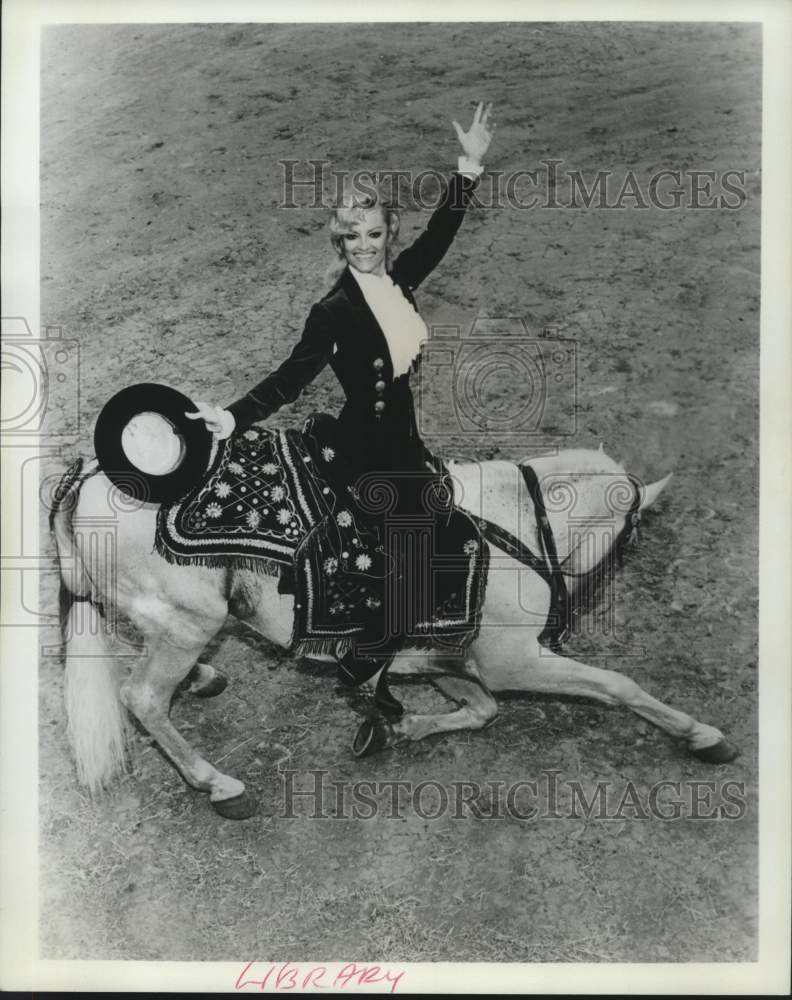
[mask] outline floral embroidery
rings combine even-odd
[[[277,467],[275,463],[269,462],[262,465],[262,472],[266,475],[270,476],[275,474],[277,471]]]
[[[257,528],[260,522],[260,515],[257,511],[251,510],[247,515],[246,519],[249,527],[253,530]]]
[[[220,517],[222,510],[219,504],[215,503],[210,503],[206,509],[206,516],[212,518],[216,518]]]
[[[288,509],[284,507],[279,510],[277,514],[277,518],[280,524],[284,525],[288,524],[292,517],[291,513]]]
[[[229,463],[228,467],[229,471],[236,475],[242,475],[244,471],[243,467],[239,462],[234,461],[234,462]]]
[[[359,570],[364,571],[370,568],[372,563],[371,557],[364,553],[361,553],[356,557],[355,564]]]
[[[349,527],[352,523],[352,517],[349,511],[345,510],[341,510],[337,516],[337,523],[342,527]]]
[[[335,452],[333,448],[327,446],[322,449],[322,455],[324,459],[327,463],[331,462],[335,456]]]
[[[281,486],[275,486],[271,491],[271,497],[274,502],[278,502],[282,501],[285,495],[285,489]]]
[[[252,441],[256,440],[259,436],[259,432],[251,429],[244,432],[244,436],[246,440]]]
[[[371,596],[367,597],[365,602],[367,607],[373,610],[379,608],[381,605],[381,601],[377,598]]]
[[[328,557],[324,562],[324,570],[327,575],[333,575],[337,571],[338,565],[338,560],[334,557]]]
[[[469,539],[464,543],[463,550],[467,555],[471,555],[477,551],[479,547],[478,542],[472,539]]]
[[[231,488],[229,484],[223,481],[219,481],[215,486],[214,491],[218,497],[223,498],[228,497],[231,492]]]

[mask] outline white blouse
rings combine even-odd
[[[407,372],[420,352],[421,343],[428,339],[427,327],[420,315],[403,294],[387,273],[382,276],[361,272],[350,266],[350,270],[361,290],[367,303],[383,332],[389,348],[395,378]],[[483,171],[483,165],[461,155],[458,161],[458,172],[476,179]]]
[[[350,266],[350,271],[357,282],[369,307],[382,330],[388,345],[395,378],[407,372],[420,352],[421,343],[428,338],[427,326],[419,314],[387,273],[382,276],[361,272]]]

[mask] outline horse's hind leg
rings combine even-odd
[[[460,707],[450,712],[439,714],[406,714],[393,723],[380,719],[366,720],[360,728],[353,744],[353,750],[358,757],[401,742],[419,740],[432,734],[456,731],[482,729],[497,716],[497,704],[493,696],[480,681],[473,664],[465,664],[458,672],[445,672],[436,676],[432,676],[432,680],[446,696],[457,702]],[[430,658],[425,665],[426,672],[433,674],[442,667],[432,667]]]
[[[196,644],[191,646],[177,646],[161,636],[148,640],[148,656],[134,668],[130,677],[121,688],[121,698],[125,706],[131,711],[178,769],[189,784],[202,791],[209,792],[213,807],[226,818],[245,818],[254,812],[254,804],[247,794],[243,783],[219,771],[203,758],[179,733],[168,718],[171,699],[176,688],[189,673],[205,645],[220,626],[218,624]]]
[[[414,716],[411,739],[419,739],[433,732],[445,732],[463,729],[481,729],[490,724],[496,717],[498,712],[497,703],[490,691],[479,680],[462,675],[447,674],[433,678],[433,683],[451,700],[456,702],[460,707],[455,711],[435,716]],[[426,720],[425,724],[417,720]]]

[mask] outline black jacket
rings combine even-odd
[[[348,461],[357,472],[423,467],[424,450],[417,428],[408,372],[395,379],[386,339],[348,267],[327,295],[311,308],[301,339],[280,367],[229,407],[239,431],[270,416],[283,405],[294,401],[305,387],[330,363],[347,398],[338,422],[339,439]],[[461,224],[476,180],[454,172],[442,201],[431,217],[426,229],[411,246],[400,253],[389,274],[414,307],[413,292],[443,258]]]

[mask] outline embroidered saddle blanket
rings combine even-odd
[[[362,506],[354,488],[336,474],[336,452],[332,418],[320,416],[309,420],[302,433],[254,427],[221,443],[204,483],[177,501],[160,507],[154,547],[170,563],[247,568],[268,574],[280,566],[282,578],[292,582],[295,595],[295,626],[291,645],[301,653],[335,651],[336,642],[369,634],[373,620],[397,622],[404,641],[410,645],[439,645],[461,650],[478,635],[489,553],[474,519],[449,503],[447,515],[425,520],[406,536]]]

